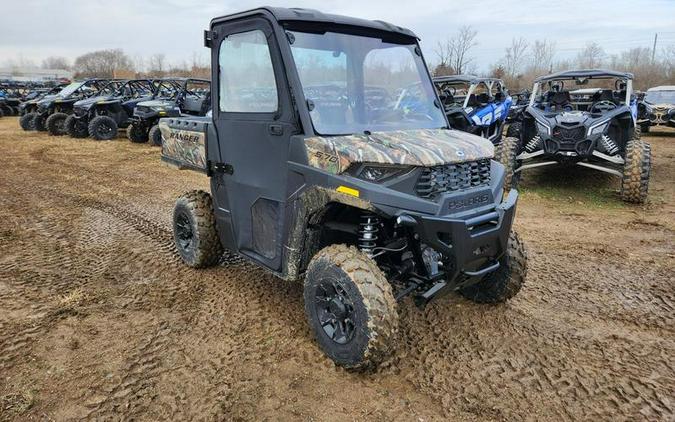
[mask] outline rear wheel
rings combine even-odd
[[[91,137],[96,140],[111,140],[117,136],[118,129],[117,124],[111,117],[102,115],[94,117],[89,123],[88,128],[88,132]]]
[[[378,364],[391,352],[399,324],[396,303],[389,282],[373,260],[357,249],[343,245],[333,245],[323,249],[314,256],[308,267],[304,284],[304,294],[305,312],[314,335],[323,352],[338,365],[350,368],[364,368]]]
[[[66,131],[69,136],[73,138],[86,138],[88,135],[88,129],[87,120],[84,118],[77,118],[73,115],[69,115],[65,122]]]
[[[173,215],[173,227],[175,244],[181,258],[188,266],[196,268],[203,268],[216,265],[223,254],[223,249],[218,236],[212,199],[208,193],[203,191],[191,191],[181,196],[176,202]]]
[[[484,276],[482,280],[477,283],[460,290],[461,294],[468,299],[478,303],[500,303],[512,298],[520,291],[525,281],[527,270],[527,254],[523,243],[519,238],[516,232],[512,231],[509,238],[507,250],[505,254],[500,261],[500,267],[496,270]]]
[[[59,112],[51,115],[47,118],[46,123],[47,130],[50,135],[55,136],[61,136],[66,134],[65,122],[69,115]]]
[[[148,137],[152,145],[156,146],[160,146],[162,145],[161,132],[158,125],[155,125],[149,130]]]
[[[642,203],[646,200],[648,193],[649,180],[651,171],[651,149],[650,144],[638,139],[629,141],[626,146],[625,164],[624,164],[621,188],[621,196],[622,200],[632,203]]]
[[[36,115],[36,113],[27,113],[20,117],[19,122],[20,125],[23,130],[26,131],[34,130],[34,119]]]
[[[506,137],[500,144],[495,147],[495,160],[499,162],[505,166],[505,172],[504,189],[507,191],[516,186],[519,178],[519,173],[515,173],[517,162],[516,158],[519,146],[519,139],[512,137]]]
[[[137,123],[133,123],[126,129],[127,137],[131,142],[136,143],[143,143],[148,141],[148,132],[145,127],[141,124]]]

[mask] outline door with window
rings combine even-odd
[[[270,269],[279,270],[281,266],[282,244],[282,225],[286,198],[287,162],[290,135],[295,131],[294,117],[279,49],[271,25],[264,19],[260,18],[237,22],[228,22],[212,27],[218,35],[212,46],[213,63],[219,64],[213,73],[214,119],[219,141],[221,165],[226,170],[218,175],[214,184],[217,218],[231,228],[229,246],[266,264]]]

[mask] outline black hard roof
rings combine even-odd
[[[485,81],[486,82],[490,81],[503,82],[502,80],[497,78],[483,77],[477,77],[479,76],[464,74],[466,75],[454,75],[434,77],[433,80],[435,82],[457,82],[476,83]]]
[[[286,8],[265,6],[259,8],[215,18],[211,22],[212,25],[218,22],[230,20],[267,12],[275,19],[280,22],[306,22],[318,24],[326,24],[338,26],[361,28],[366,28],[378,31],[389,32],[403,35],[411,37],[418,38],[411,30],[378,20],[370,20],[332,14],[323,13],[317,10],[300,8]]]
[[[571,79],[583,77],[592,78],[618,78],[633,79],[633,74],[631,73],[600,69],[585,69],[581,70],[571,70],[559,72],[537,78],[534,82],[538,82],[563,79]]]

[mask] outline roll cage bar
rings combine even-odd
[[[573,70],[560,72],[536,78],[530,96],[529,106],[533,106],[536,102],[537,97],[541,94],[540,90],[543,84],[547,83],[551,87],[553,82],[569,80],[580,81],[597,80],[608,79],[621,80],[626,82],[626,95],[624,101],[626,106],[630,106],[632,91],[632,87],[633,73],[604,70]]]

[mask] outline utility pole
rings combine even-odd
[[[655,33],[654,42],[653,44],[652,55],[651,61],[653,65],[655,59],[655,55],[657,40],[658,33]]]

